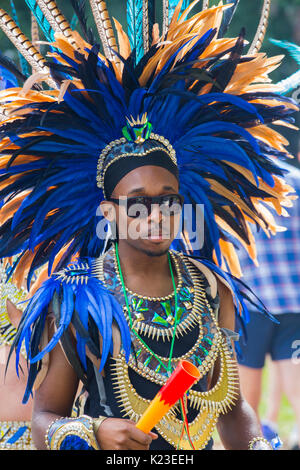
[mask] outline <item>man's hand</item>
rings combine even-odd
[[[101,449],[102,450],[149,450],[149,447],[153,439],[157,439],[158,435],[152,432],[146,434],[137,428],[132,420],[113,418],[108,418],[103,421],[98,430],[96,436]]]

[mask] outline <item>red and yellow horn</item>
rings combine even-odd
[[[178,400],[184,396],[184,395],[193,384],[198,381],[201,375],[197,367],[188,361],[180,361],[177,367],[169,378],[165,384],[157,394],[149,406],[136,425],[137,428],[148,434],[170,409]]]

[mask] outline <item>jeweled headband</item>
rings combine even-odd
[[[135,168],[146,165],[153,165],[160,166],[167,169],[178,178],[178,170],[175,150],[167,139],[150,131],[153,129],[148,121],[145,113],[140,120],[128,120],[127,126],[123,127],[123,137],[112,142],[105,147],[101,153],[98,161],[97,170],[97,184],[103,191],[106,198],[111,194],[113,189],[124,176]]]

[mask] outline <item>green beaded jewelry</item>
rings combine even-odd
[[[160,359],[142,339],[134,329],[126,289],[122,272],[120,262],[117,242],[115,245],[115,250],[119,273],[123,291],[125,300],[130,322],[131,329],[136,336],[150,353],[154,357],[155,357],[162,367],[167,370],[167,374],[171,375],[172,371],[171,363],[172,359],[174,346],[176,335],[176,329],[179,321],[178,316],[178,296],[174,276],[170,256],[168,252],[168,259],[172,282],[174,290],[175,306],[175,318],[174,329],[171,343],[169,359],[167,369]],[[180,405],[181,412],[183,416],[183,413],[181,403]],[[183,426],[185,429],[185,424],[183,419]],[[194,445],[190,442],[192,449]],[[188,436],[188,433],[186,429],[185,430]]]
[[[115,250],[117,263],[121,282],[126,305],[130,323],[131,330],[144,346],[150,353],[161,365],[168,373],[170,375],[172,371],[171,364],[173,353],[174,345],[176,334],[176,330],[178,323],[177,313],[178,311],[178,296],[174,276],[170,256],[168,252],[168,259],[174,292],[175,304],[175,318],[174,329],[171,343],[169,359],[167,369],[158,356],[154,353],[151,349],[144,341],[136,331],[133,325],[132,317],[125,285],[124,279],[121,268],[118,249],[118,245],[116,242],[115,246]]]

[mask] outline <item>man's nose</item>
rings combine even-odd
[[[159,204],[153,204],[151,207],[151,212],[149,220],[152,222],[156,223],[160,223],[162,219],[163,215],[161,210]]]

